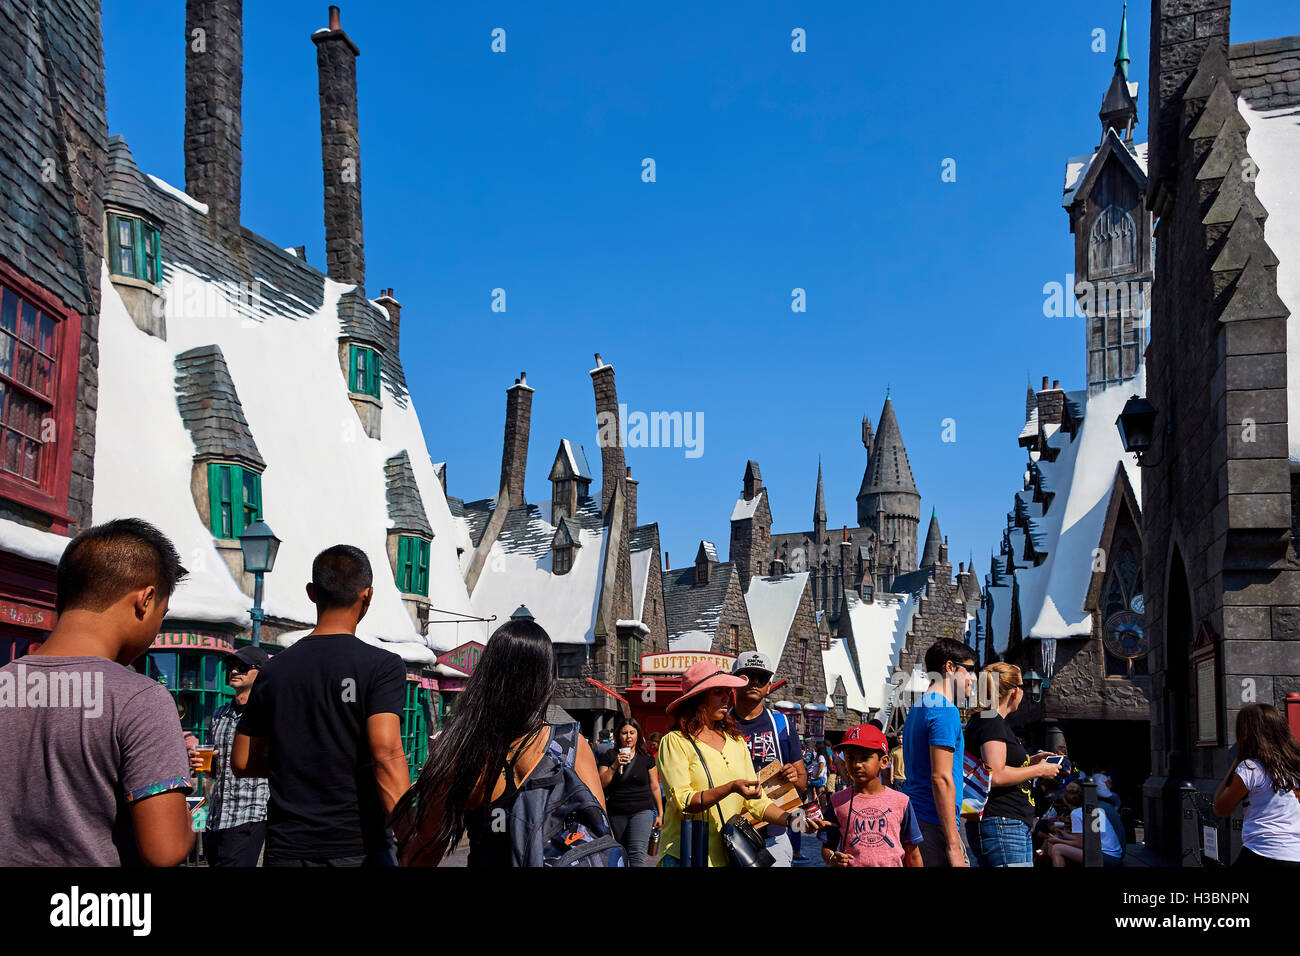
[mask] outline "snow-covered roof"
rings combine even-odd
[[[0,549],[51,564],[57,564],[70,538],[26,526],[8,519],[0,518]]]
[[[680,652],[686,651],[703,652],[709,652],[712,648],[712,633],[694,630],[685,632],[671,638],[669,643],[671,651]]]
[[[1092,579],[1094,552],[1099,546],[1117,467],[1124,467],[1136,495],[1140,496],[1140,471],[1132,455],[1124,451],[1115,422],[1130,396],[1145,391],[1144,372],[1137,380],[1119,384],[1087,398],[1083,423],[1072,442],[1068,432],[1056,431],[1047,441],[1060,451],[1055,461],[1040,460],[1035,466],[1041,473],[1044,487],[1055,495],[1047,510],[1030,515],[1035,550],[1048,556],[1040,565],[1016,567],[1015,576],[1018,585],[1022,635],[1028,638],[1059,638],[1091,634],[1091,614],[1082,607]],[[1010,536],[1018,556],[1023,556],[1023,536],[1018,529]]]
[[[1063,189],[1062,205],[1068,208],[1074,201],[1076,192],[1100,150],[1099,148],[1090,153],[1073,157],[1067,158]],[[1148,170],[1148,143],[1142,143],[1136,145],[1131,153],[1144,173]]]
[[[201,205],[156,179],[140,179],[153,185],[152,201],[165,226],[162,248],[166,341],[136,328],[105,268],[101,278],[99,391],[93,508],[95,523],[133,514],[155,523],[172,539],[190,573],[171,599],[169,619],[247,626],[251,600],[239,590],[190,491],[195,443],[177,408],[175,356],[199,346],[219,346],[242,409],[266,465],[260,486],[265,519],[282,541],[274,571],[266,575],[263,606],[268,615],[305,622],[315,621],[315,609],[304,594],[314,556],[329,545],[346,542],[364,549],[373,567],[375,595],[357,635],[416,663],[484,634],[482,623],[457,621],[472,612],[455,549],[463,537],[453,522],[396,354],[386,355],[381,385],[382,439],[368,438],[348,397],[348,386],[338,360],[339,299],[354,287],[333,282],[296,257],[244,231],[248,278],[240,280],[230,254],[209,239]],[[388,510],[386,461],[405,452],[433,535],[429,566],[430,637],[419,634],[397,587],[387,553]],[[369,302],[377,323],[388,324],[385,311]],[[119,163],[129,163],[129,153],[117,153]]]
[[[875,601],[863,601],[855,591],[847,590],[845,596],[857,658],[855,663],[846,639],[835,640],[823,656],[828,690],[833,687],[836,676],[843,676],[851,707],[861,711],[884,707],[890,690],[890,679],[895,669],[905,641],[915,604],[909,596],[882,595]],[[856,690],[859,677],[862,685],[861,691]],[[851,703],[856,695],[861,705]]]
[[[765,489],[761,489],[749,500],[745,499],[743,493],[739,495],[731,516],[730,521],[750,519],[754,517],[762,499],[766,493]]]
[[[1264,229],[1266,242],[1278,258],[1277,281],[1278,294],[1291,313],[1287,323],[1287,359],[1289,455],[1292,468],[1300,468],[1300,187],[1297,183],[1297,159],[1300,155],[1300,111],[1294,107],[1260,111],[1252,110],[1244,99],[1239,102],[1240,112],[1251,128],[1248,144],[1251,156],[1258,166],[1255,188],[1257,197],[1269,213]]]
[[[632,585],[633,613],[637,620],[644,620],[644,607],[649,578],[649,574],[653,559],[654,553],[653,549],[644,549],[630,552]]]
[[[593,643],[609,534],[599,519],[598,502],[588,497],[581,499],[577,513],[569,518],[570,527],[576,526],[580,547],[572,550],[572,568],[561,576],[552,573],[553,552],[549,545],[556,532],[537,505],[511,507],[509,517],[492,545],[470,600],[480,616],[494,616],[503,623],[522,602],[556,644]]]
[[[993,629],[993,644],[995,652],[1000,655],[1006,652],[1009,642],[1012,600],[1012,588],[1008,586],[991,586],[986,589],[986,593],[992,604],[992,608],[990,616],[990,625]]]
[[[775,662],[780,661],[788,634],[810,575],[806,571],[775,577],[753,577],[745,594],[745,600],[757,649]]]

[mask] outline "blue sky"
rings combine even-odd
[[[581,442],[598,470],[592,387],[593,352],[615,365],[620,398],[631,410],[703,413],[703,454],[688,459],[683,448],[628,448],[642,521],[657,520],[674,567],[691,561],[701,537],[727,545],[730,513],[747,459],[760,462],[779,532],[810,528],[818,457],[823,463],[830,527],[856,524],[855,498],[864,468],[860,417],[876,421],[889,386],[922,500],[921,535],[933,506],[950,541],[954,564],[972,551],[983,574],[1025,466],[1018,444],[1027,376],[1081,387],[1085,368],[1080,320],[1043,317],[1043,288],[1072,269],[1072,240],[1060,199],[1065,158],[1093,149],[1099,138],[1098,108],[1112,72],[1120,2],[979,4],[945,1],[907,4],[342,3],[343,26],[363,52],[358,62],[368,294],[391,285],[403,305],[402,358],[434,458],[449,461],[449,493],[469,500],[496,493],[506,390],[522,369],[535,389],[527,496],[548,499],[547,471],[561,437]],[[245,2],[243,223],[283,246],[306,244],[309,263],[325,265],[314,30],[327,24],[327,2]],[[104,13],[110,131],[125,135],[141,168],[183,188],[184,4],[176,0],[108,0]],[[1280,37],[1300,30],[1292,0],[1235,3],[1232,41]],[[1130,9],[1131,78],[1141,82],[1139,139],[1146,139],[1148,7]],[[807,53],[791,52],[792,29],[806,30]],[[791,312],[792,289],[806,290],[807,312]],[[506,313],[491,312],[493,288],[506,290]],[[506,53],[491,52],[491,31],[506,30]],[[642,182],[643,158],[655,159],[657,182]],[[1106,53],[1092,52],[1094,29],[1106,30]],[[956,182],[941,181],[944,160],[956,160]],[[944,442],[944,419],[954,420],[956,441]]]

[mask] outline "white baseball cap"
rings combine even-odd
[[[769,676],[776,673],[769,658],[760,652],[756,651],[749,651],[739,654],[731,670],[733,675],[745,670],[756,670],[766,672]]]

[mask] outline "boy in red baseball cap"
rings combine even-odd
[[[872,724],[860,724],[850,729],[837,747],[841,752],[849,787],[834,794],[831,800],[835,830],[831,830],[822,852],[824,861],[831,867],[870,867],[923,866],[920,848],[922,834],[908,797],[900,791],[886,787],[881,779],[881,772],[887,758],[888,744],[883,732]]]

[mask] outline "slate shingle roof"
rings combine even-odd
[[[650,523],[633,528],[629,535],[629,550],[633,552],[654,548],[658,535],[657,523]]]
[[[177,403],[183,422],[191,434],[196,448],[196,457],[238,461],[249,465],[259,472],[265,470],[266,464],[259,451],[246,418],[223,354],[219,346],[212,344],[194,348],[175,356]]]
[[[721,615],[734,569],[732,562],[716,564],[712,569],[707,583],[696,586],[695,581],[695,567],[691,566],[663,572],[664,601],[667,632],[670,639],[691,631],[713,632]]]
[[[240,243],[227,243],[213,237],[205,214],[166,192],[141,175],[123,138],[116,136],[108,140],[109,164],[117,188],[134,192],[136,187],[147,190],[161,233],[161,255],[164,284],[176,281],[179,273],[190,272],[202,279],[231,287],[231,306],[249,321],[262,322],[269,311],[294,320],[305,320],[319,312],[324,300],[325,275],[300,258],[247,229],[240,228]],[[404,373],[386,314],[356,292],[339,297],[340,323],[353,322],[368,329],[367,341],[372,341],[382,351],[381,376],[403,408],[409,400]],[[240,308],[240,297],[253,299],[253,306]]]
[[[501,547],[512,553],[521,553],[540,557],[551,549],[555,529],[545,520],[547,516],[537,504],[525,504],[511,507],[497,540]],[[495,499],[483,499],[473,502],[464,502],[461,506],[464,518],[469,526],[470,537],[476,547],[480,543],[495,507]],[[575,514],[567,519],[571,525],[586,531],[600,532],[602,524],[598,501],[589,496],[581,496]]]
[[[434,535],[425,512],[408,453],[405,449],[398,454],[391,457],[385,462],[386,491],[388,514],[393,523],[392,531],[410,533],[430,538]]]
[[[39,6],[29,0],[0,0],[0,167],[0,256],[37,284],[59,296],[65,304],[80,311],[90,307],[90,291],[83,282],[76,213],[67,175],[61,168],[54,177],[44,177],[45,161],[66,154],[48,79],[53,79],[68,136],[85,133],[94,152],[106,150],[107,126],[104,111],[104,72],[100,43],[100,5],[98,0],[46,0],[44,19]],[[98,247],[98,233],[80,240]],[[86,275],[86,281],[97,287],[98,275]],[[51,49],[46,50],[46,28]]]

